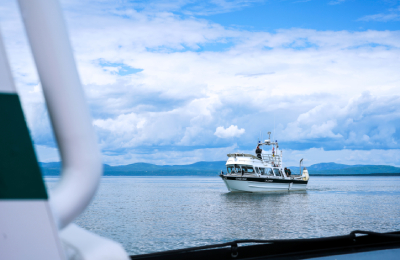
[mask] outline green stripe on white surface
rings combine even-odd
[[[45,187],[29,133],[25,120],[18,95],[16,94],[10,94],[0,93],[0,200],[9,199],[48,199],[47,193]]]

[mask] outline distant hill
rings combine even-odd
[[[319,175],[331,175],[329,176],[336,175],[395,175],[400,175],[400,168],[392,166],[384,165],[350,165],[331,163],[320,163],[305,167],[308,169],[310,175],[318,176]],[[293,172],[298,173],[299,171],[299,167],[289,167]]]
[[[221,170],[226,172],[225,161],[215,161],[213,162],[201,162],[185,165],[158,165],[146,163],[137,163],[126,165],[116,166],[104,165],[104,175],[107,176],[216,176]],[[337,175],[341,176],[352,175],[376,175],[380,176],[389,175],[400,175],[400,168],[386,165],[350,165],[331,163],[319,163],[307,167],[308,171],[311,176],[333,176]],[[40,163],[42,171],[45,176],[55,176],[59,175],[61,166],[59,162],[54,162],[50,163]],[[294,175],[299,173],[299,167],[292,166],[294,167],[289,167]]]
[[[115,166],[111,166],[104,163],[104,175],[107,176],[214,176],[218,174],[221,170],[226,171],[225,161],[216,161],[212,162],[199,162],[191,164],[185,165],[158,165],[146,163],[136,163],[127,165]],[[61,166],[60,163],[40,163],[42,171],[45,176],[55,176],[59,175]]]
[[[39,165],[41,169],[44,176],[56,176],[60,174],[61,163],[59,162],[52,162],[50,163],[39,163]]]

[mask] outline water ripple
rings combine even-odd
[[[381,232],[400,230],[400,177],[311,177],[307,191],[264,194],[238,193],[228,193],[222,181],[217,177],[106,177],[102,179],[99,191],[91,205],[75,222],[79,225],[98,234],[120,242],[130,254],[139,254],[225,242],[237,239],[272,239],[320,237],[346,234],[355,229],[370,230]],[[58,179],[46,178],[47,185],[52,188]]]

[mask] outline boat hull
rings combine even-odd
[[[223,180],[229,191],[234,192],[270,192],[291,191],[295,191],[306,190],[306,188],[308,181],[289,179],[275,179],[271,178],[251,177],[242,177],[220,176]]]

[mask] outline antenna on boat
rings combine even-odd
[[[275,112],[274,115],[274,129],[273,140],[275,140]]]
[[[261,147],[264,148],[264,144],[263,133],[264,132],[260,131],[261,135]]]

